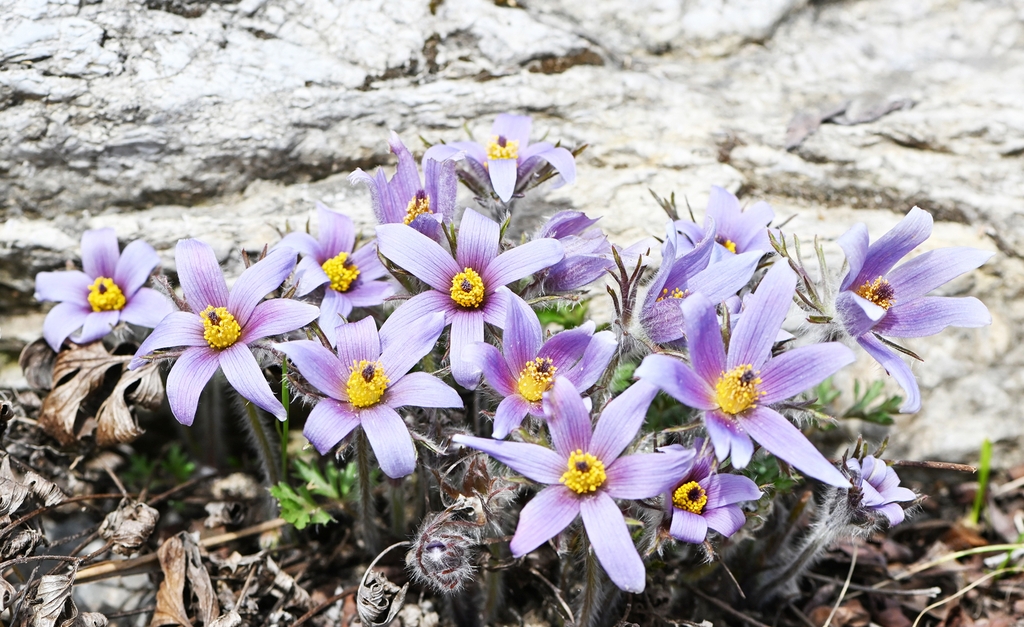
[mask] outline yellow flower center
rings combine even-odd
[[[407,206],[407,215],[403,220],[404,224],[409,225],[420,215],[431,213],[430,200],[423,190],[419,190]]]
[[[880,276],[872,281],[867,281],[855,291],[857,294],[876,305],[886,310],[893,306],[896,300],[894,290],[889,282]]]
[[[657,298],[656,302],[660,302],[666,298],[679,299],[683,299],[690,295],[690,290],[681,290],[678,288],[673,288],[671,292],[669,292],[668,288],[663,288],[661,295]]]
[[[748,364],[739,366],[727,372],[722,372],[715,386],[716,401],[721,409],[726,413],[736,415],[754,406],[759,397],[765,395],[767,392],[760,392],[757,387],[762,382],[758,372],[753,371],[752,366]]]
[[[720,244],[731,252],[735,254],[736,252],[736,243],[728,239],[723,238],[718,240]]]
[[[97,277],[89,289],[88,301],[94,312],[118,310],[123,309],[126,304],[126,298],[121,290],[112,279],[104,277]]]
[[[353,361],[346,387],[347,394],[352,405],[358,408],[369,407],[378,403],[386,389],[389,382],[380,361],[372,361],[362,360],[357,362]]]
[[[700,515],[708,500],[705,490],[696,481],[691,481],[681,485],[673,492],[673,504],[676,508]]]
[[[354,281],[358,278],[360,271],[357,266],[348,259],[348,253],[342,252],[336,256],[324,262],[322,265],[323,270],[330,280],[330,287],[334,290],[340,292],[344,292],[349,289]]]
[[[463,272],[457,274],[453,277],[450,292],[452,300],[457,304],[463,307],[470,308],[468,307],[476,308],[484,301],[485,289],[482,279],[476,271],[469,267],[465,267]]]
[[[232,314],[224,307],[215,308],[211,305],[200,313],[204,328],[204,338],[212,349],[221,350],[231,346],[237,341],[241,334],[241,327]]]
[[[551,359],[539,357],[531,361],[526,362],[524,369],[520,372],[517,384],[518,391],[523,397],[532,402],[540,401],[544,392],[551,388],[554,375],[557,369],[553,364]]]
[[[567,464],[568,469],[562,476],[559,481],[578,494],[594,493],[607,479],[604,464],[594,456],[578,449],[570,455]]]
[[[518,159],[519,140],[508,140],[503,136],[495,136],[487,147],[487,156],[489,160],[508,159]]]

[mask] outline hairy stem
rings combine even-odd
[[[406,533],[405,514],[405,505],[404,482],[401,480],[389,480],[390,509],[392,532],[396,537],[405,537]]]
[[[357,471],[359,487],[359,511],[364,543],[368,552],[376,553],[379,546],[379,539],[374,519],[374,509],[372,485],[370,475],[369,444],[365,434],[361,428],[356,432],[357,466]]]
[[[589,627],[596,624],[600,616],[600,606],[603,600],[604,576],[602,568],[598,562],[594,553],[591,549],[585,530],[581,527],[579,531],[584,563],[584,571],[581,591],[577,599],[578,609],[576,613],[578,627]]]
[[[288,382],[288,378],[287,359],[282,359],[281,398],[285,413],[285,420],[276,425],[280,439],[281,477],[287,478],[288,474],[288,452],[287,450],[289,439],[290,393]]]
[[[282,480],[273,456],[273,451],[265,429],[254,405],[248,401],[244,401],[250,430],[257,445],[257,451],[260,457],[269,484],[275,486]]]

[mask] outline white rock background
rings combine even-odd
[[[647,190],[687,198],[700,216],[711,184],[771,202],[791,233],[833,238],[860,220],[878,237],[916,203],[934,213],[936,234],[925,246],[970,245],[998,252],[986,267],[951,284],[946,294],[971,292],[989,304],[995,323],[985,330],[954,330],[909,345],[927,360],[915,367],[924,392],[924,411],[899,420],[894,454],[914,459],[973,460],[984,437],[996,440],[1000,466],[1024,462],[1022,401],[1024,397],[1024,106],[1024,0],[630,0],[344,0],[0,0],[0,305],[4,385],[21,385],[14,361],[22,345],[41,335],[42,309],[32,298],[34,274],[76,259],[81,230],[112,225],[124,241],[143,237],[159,249],[171,271],[173,244],[181,237],[202,236],[237,273],[237,247],[258,250],[286,225],[304,223],[319,199],[371,225],[368,195],[345,181],[352,168],[391,164],[385,141],[390,128],[418,147],[418,138],[461,139],[464,125],[484,137],[495,114],[507,111],[534,115],[536,132],[571,145],[587,142],[576,186],[557,190],[530,208],[535,215],[570,206],[603,217],[602,224],[621,243],[663,232],[664,217]],[[825,123],[797,147],[787,151],[787,127],[798,113],[811,120],[846,103],[843,124]],[[877,377],[878,369],[865,359],[857,373]]]

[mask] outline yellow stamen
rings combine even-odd
[[[371,362],[366,360],[353,361],[346,387],[347,394],[352,405],[358,408],[369,407],[378,403],[390,382],[386,375],[382,364],[379,360]]]
[[[407,215],[403,220],[404,224],[408,225],[420,215],[431,213],[430,200],[428,196],[421,190],[409,202],[407,206]]]
[[[673,504],[676,508],[700,515],[708,500],[705,490],[695,481],[691,481],[681,485],[673,492]]]
[[[358,278],[360,271],[357,266],[348,259],[348,253],[342,252],[336,256],[324,262],[322,265],[323,270],[330,280],[330,287],[334,290],[340,292],[346,292]]]
[[[604,464],[594,456],[578,449],[570,455],[567,464],[568,469],[562,476],[559,481],[578,494],[584,494],[594,492],[606,482],[606,474]]]
[[[204,338],[212,349],[221,350],[229,347],[237,341],[241,334],[241,327],[232,314],[224,307],[215,308],[211,305],[200,313],[204,328]]]
[[[495,136],[487,147],[487,155],[489,160],[508,159],[518,159],[518,150],[519,140],[507,140],[502,136]]]
[[[732,253],[736,254],[736,243],[728,239],[723,239],[718,242]]]
[[[453,277],[450,292],[451,297],[454,302],[462,307],[470,308],[477,308],[484,301],[485,289],[482,279],[476,271],[469,267],[465,267],[463,272],[457,274]]]
[[[126,304],[126,298],[121,290],[112,279],[104,277],[97,277],[89,289],[88,301],[94,312],[118,310],[123,309]]]
[[[557,369],[553,364],[551,359],[539,357],[531,361],[526,362],[524,369],[520,372],[517,384],[518,391],[523,397],[532,402],[540,401],[544,392],[551,388],[553,381],[553,377]]]
[[[722,372],[715,386],[716,400],[720,408],[726,413],[734,415],[742,412],[755,405],[757,400],[766,393],[758,390],[757,386],[762,383],[759,373],[752,370],[752,366],[748,364],[739,366],[727,372]]]
[[[893,306],[896,300],[893,288],[887,280],[880,276],[872,281],[867,281],[855,291],[856,293],[867,300],[886,310]]]
[[[660,302],[666,298],[678,299],[682,299],[690,295],[690,290],[681,290],[678,288],[673,288],[670,294],[669,289],[665,288],[662,291],[661,295],[657,298],[656,302]]]

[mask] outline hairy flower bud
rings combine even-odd
[[[448,511],[428,516],[424,521],[406,558],[407,565],[416,580],[443,594],[449,594],[457,591],[473,577],[474,571],[473,563],[475,556],[474,546],[478,541],[479,529],[470,523],[455,519]]]

